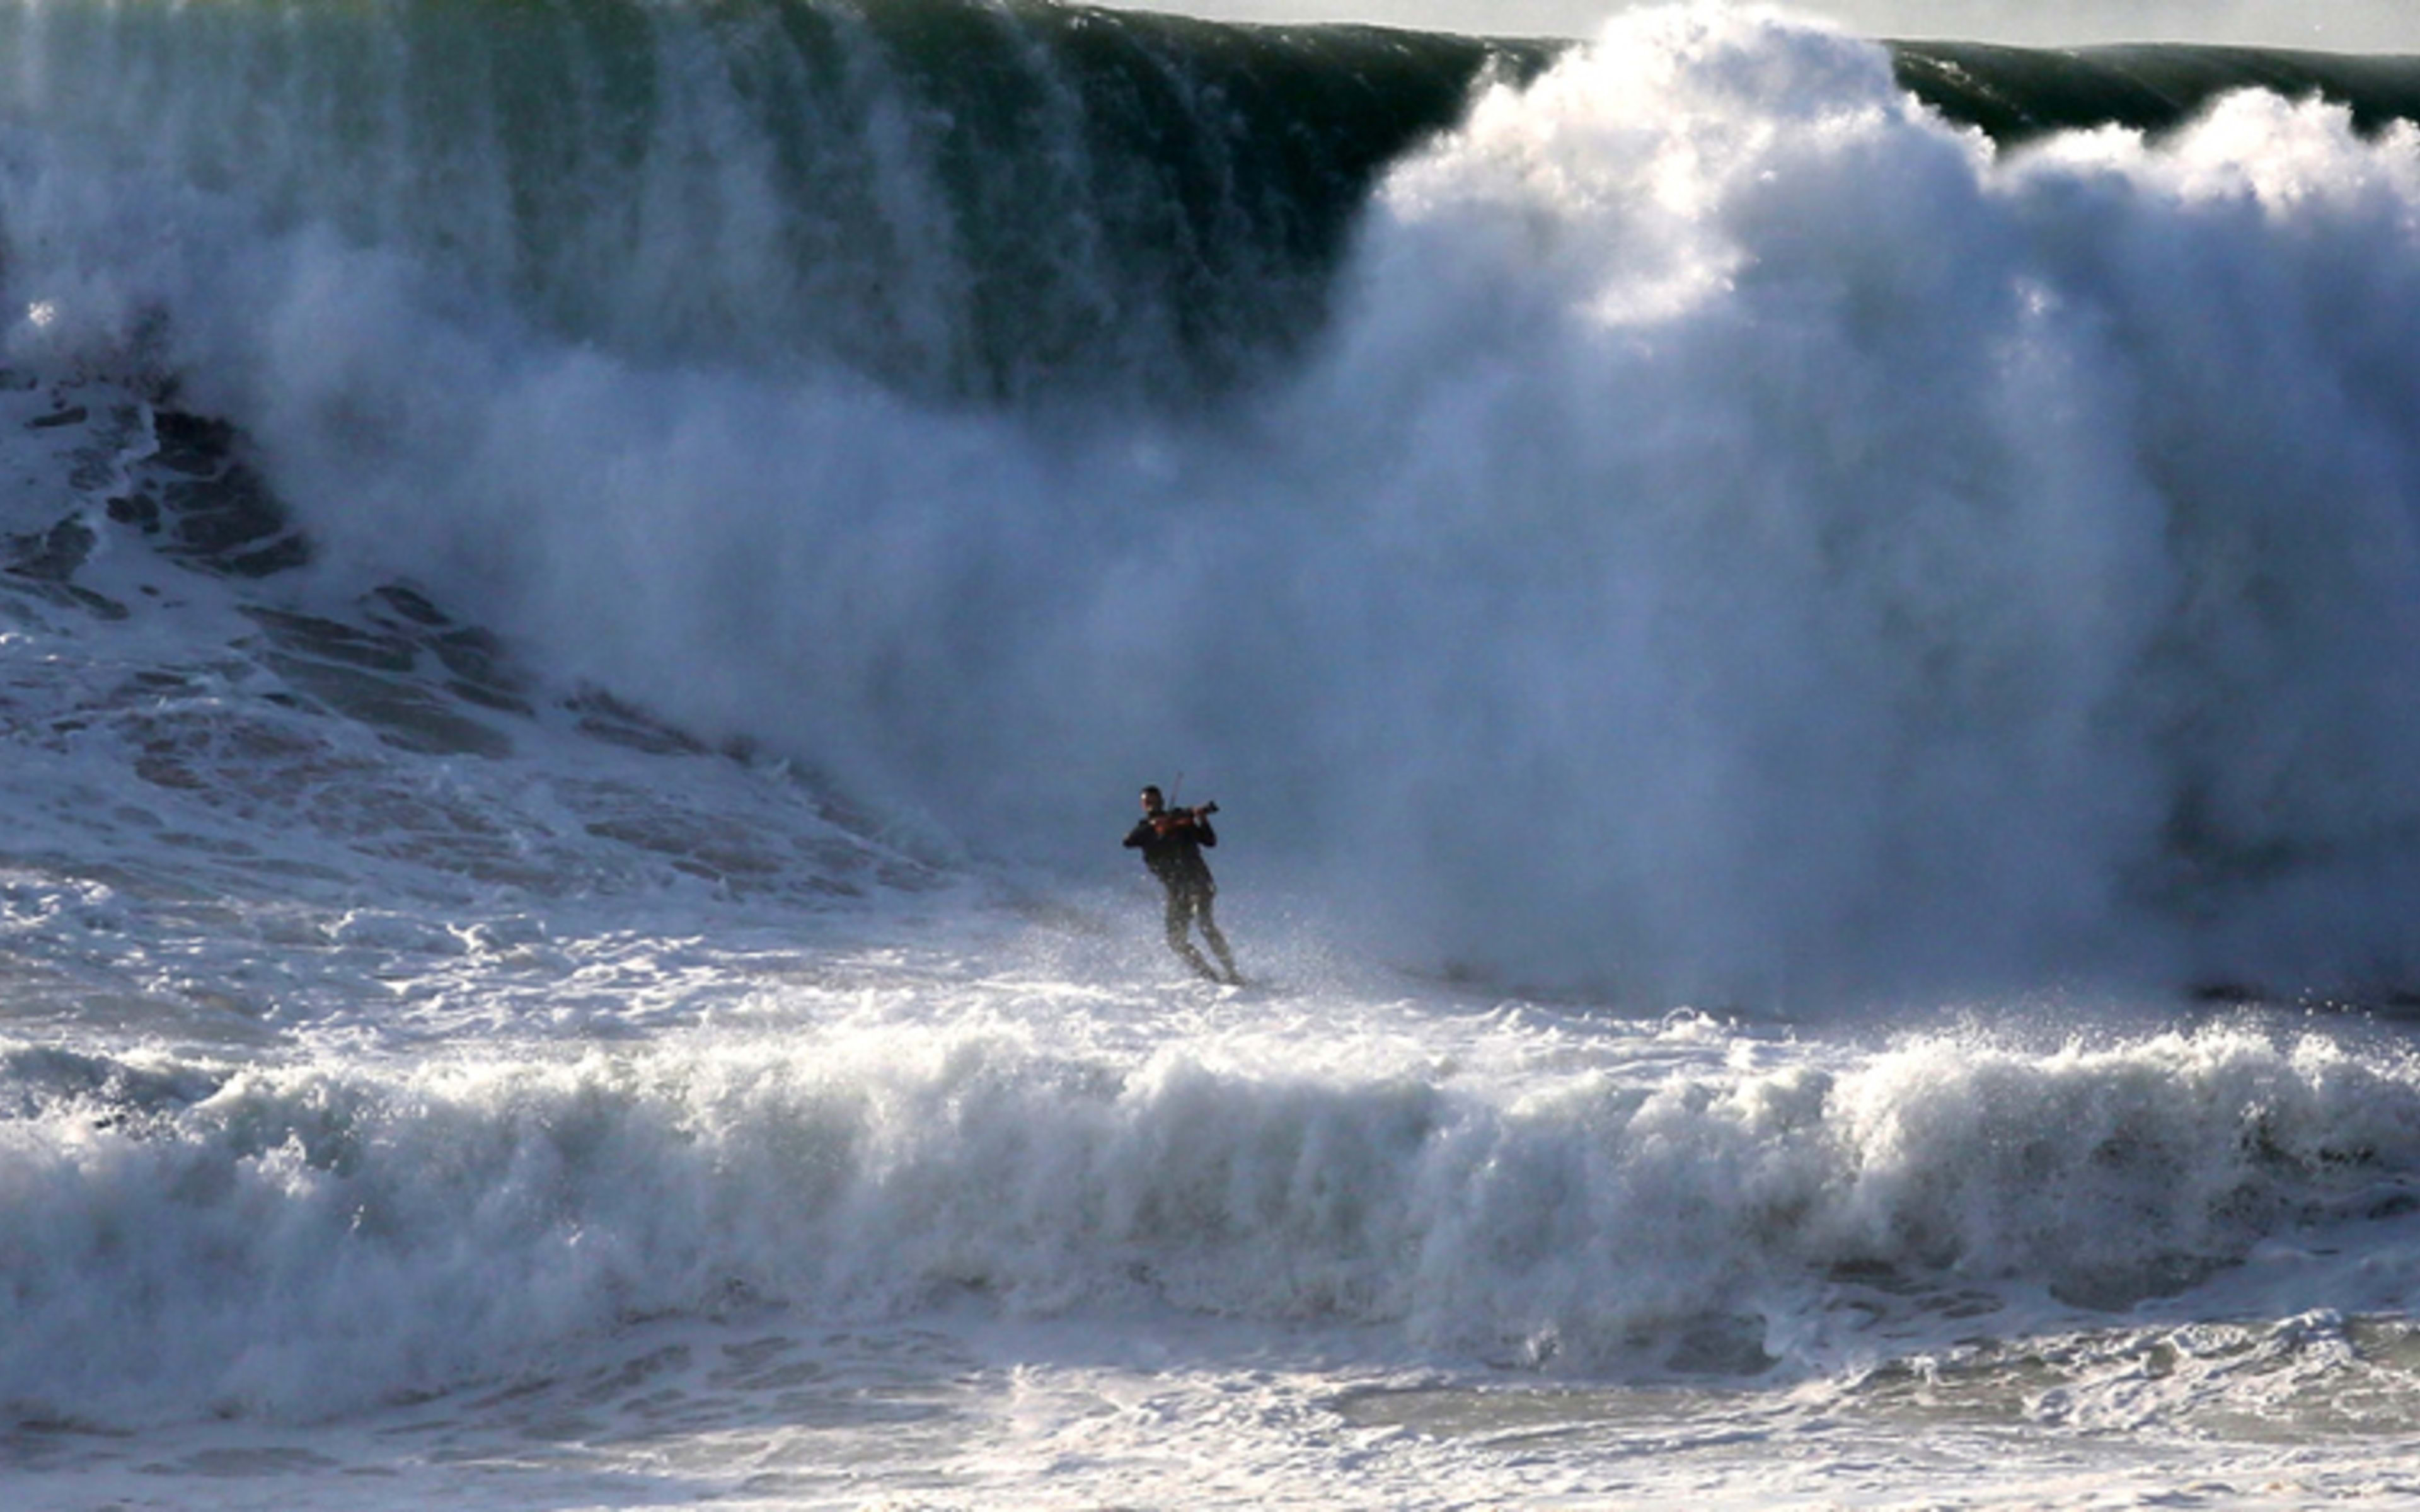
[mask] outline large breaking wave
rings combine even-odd
[[[1838,989],[2136,977],[2370,987],[2413,980],[2420,759],[2414,540],[2420,144],[2390,117],[2398,71],[2264,54],[2116,60],[2158,85],[2149,119],[2095,104],[2079,61],[1874,45],[1764,12],[1682,8],[1632,15],[1571,51],[1345,28],[1249,30],[1076,9],[947,4],[11,6],[0,197],[16,363],[144,368],[242,426],[336,582],[411,576],[568,676],[596,676],[698,728],[773,742],[975,854],[1099,866],[1135,783],[1174,774],[1226,803],[1237,867],[1407,957],[1670,993],[1810,997]],[[2217,91],[2244,77],[2326,85],[2350,103]]]

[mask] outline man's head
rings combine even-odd
[[[1140,790],[1140,803],[1147,813],[1156,814],[1164,810],[1164,799],[1160,790],[1155,785],[1147,785]]]

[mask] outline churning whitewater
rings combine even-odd
[[[1869,41],[1761,8],[1641,9],[1572,46],[956,0],[4,1],[0,18],[0,1470],[11,1506],[744,1505],[2308,1504],[2420,1489],[2420,136],[2408,62],[2156,48],[2070,55]],[[1141,782],[1220,802],[1219,913],[1251,989],[1186,980],[1123,833]]]

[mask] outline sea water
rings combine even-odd
[[[9,1507],[2306,1505],[2420,1490],[2420,1070],[2409,1022],[2420,971],[2420,133],[2392,122],[2395,64],[2253,58],[2329,96],[2227,89],[2226,57],[1885,47],[1762,10],[1654,9],[1572,47],[969,4],[43,4],[0,11],[0,1497]],[[1165,951],[1150,879],[1117,845],[1142,781],[1220,802],[1219,910],[1250,985],[1199,984]]]

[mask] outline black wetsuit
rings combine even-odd
[[[1171,948],[1200,974],[1214,980],[1222,980],[1188,939],[1188,927],[1198,923],[1203,938],[1225,967],[1225,980],[1239,980],[1229,948],[1212,914],[1217,887],[1201,850],[1217,844],[1217,834],[1206,817],[1196,813],[1187,821],[1170,822],[1166,810],[1141,819],[1126,835],[1124,845],[1141,850],[1145,863],[1166,890],[1166,932]]]

